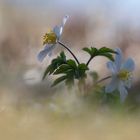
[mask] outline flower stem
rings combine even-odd
[[[73,56],[77,63],[78,64],[80,64],[77,58],[74,54],[67,46],[62,43],[63,42],[58,41],[59,44],[69,51],[72,56]]]
[[[89,60],[87,61],[86,65],[88,66],[90,62],[94,57],[95,56],[91,56]]]
[[[99,83],[112,77],[113,76],[108,76],[96,82],[97,83]]]

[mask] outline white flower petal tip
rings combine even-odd
[[[69,17],[67,14],[66,17],[65,15],[60,26],[55,26],[53,30],[57,36],[58,40],[59,40],[62,34],[63,30],[64,27]]]
[[[135,67],[135,63],[133,59],[132,58],[128,58],[124,63],[122,67],[122,69],[125,69],[130,71],[134,71]]]
[[[123,57],[122,52],[120,48],[116,48],[115,50],[117,53],[115,57],[115,62],[117,70],[121,70],[120,69],[122,63]]]
[[[116,51],[118,56],[119,54],[122,58],[122,50],[119,48],[115,48],[115,53]]]
[[[64,26],[67,21],[69,18],[68,14],[67,16],[66,14],[63,19],[62,25]]]

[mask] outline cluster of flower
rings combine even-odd
[[[122,102],[124,101],[127,96],[128,92],[127,89],[131,87],[132,81],[132,72],[135,68],[135,64],[132,58],[129,58],[125,61],[123,61],[123,59],[122,52],[120,48],[118,48],[114,50],[115,54],[115,59],[112,61],[107,62],[107,67],[111,72],[111,79],[112,79],[110,83],[105,87],[105,91],[106,93],[110,93],[117,89],[120,93],[120,98]],[[63,19],[62,23],[60,26],[56,26],[50,31],[45,34],[43,40],[44,49],[40,51],[38,55],[38,59],[39,61],[43,61],[44,58],[48,55],[50,56],[52,53],[52,51],[58,44],[64,47],[72,54],[76,61],[80,64],[78,60],[74,54],[73,54],[71,50],[62,43],[60,42],[60,38],[62,34],[64,26],[69,17],[70,16],[65,16]],[[110,48],[109,52],[111,50]]]

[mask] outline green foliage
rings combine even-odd
[[[85,64],[82,63],[82,64],[77,65],[74,60],[70,59],[65,62],[67,63],[62,65],[52,74],[56,75],[60,74],[64,75],[60,77],[54,81],[53,86],[65,80],[66,85],[70,85],[68,84],[72,85],[74,84],[74,80],[76,79],[79,80],[86,77],[86,73],[85,73],[88,68]]]
[[[48,73],[50,76],[53,72],[54,73],[55,70],[60,66],[61,66],[61,65],[66,63],[66,57],[64,52],[62,52],[61,51],[60,56],[56,57],[58,58],[53,59],[51,63],[46,69],[43,75],[42,81],[43,80],[44,80]]]
[[[51,75],[51,74],[55,75],[59,75],[59,74],[63,76],[61,76],[55,80],[52,86],[54,86],[64,81],[65,81],[66,86],[67,85],[72,85],[74,84],[74,80],[76,79],[78,80],[86,77],[86,71],[88,70],[88,66],[87,68],[86,64],[83,63],[79,64],[75,64],[77,63],[73,60],[72,59],[66,60],[66,57],[63,51],[62,53],[61,51],[60,56],[56,57],[58,58],[53,59],[51,63],[46,69],[43,76],[43,80],[47,75],[47,74]]]
[[[92,58],[94,58],[96,56],[104,56],[111,60],[112,61],[114,61],[113,55],[115,52],[115,54],[117,53],[113,50],[109,48],[105,47],[103,47],[99,49],[92,47],[90,48],[83,48],[84,51],[88,53],[91,57]]]
[[[65,76],[62,76],[56,79],[53,84],[52,86],[54,86],[63,81],[67,79],[68,78],[64,75]]]
[[[96,56],[98,53],[98,49],[93,47],[89,48],[83,48],[83,50],[87,52],[90,56]]]
[[[55,86],[60,83],[64,81],[67,86],[72,86],[74,84],[75,80],[84,81],[87,76],[86,71],[89,70],[88,67],[89,62],[91,61],[93,57],[98,56],[104,56],[113,61],[113,53],[117,53],[115,51],[109,48],[103,47],[99,49],[92,47],[90,48],[84,48],[83,50],[87,52],[91,57],[87,63],[88,64],[82,63],[77,63],[77,61],[72,59],[66,59],[66,56],[64,52],[61,52],[60,54],[57,58],[53,59],[51,63],[46,69],[43,75],[43,79],[42,77],[43,81],[44,79],[47,75],[60,75],[60,77],[59,77],[53,82],[52,86]],[[91,74],[90,72],[90,76],[92,76],[93,80],[93,82],[96,82],[98,79],[98,74],[96,72],[92,72]]]

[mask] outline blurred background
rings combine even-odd
[[[48,29],[60,24],[65,15],[69,15],[70,17],[64,29],[61,41],[68,45],[75,53],[81,61],[86,62],[89,56],[80,50],[83,48],[93,46],[99,48],[104,46],[112,48],[120,47],[123,50],[125,59],[129,57],[133,58],[136,64],[136,68],[134,72],[134,82],[133,87],[129,90],[129,94],[127,100],[131,105],[130,108],[139,110],[140,98],[140,58],[139,54],[140,50],[140,0],[119,0],[115,1],[109,0],[45,0],[0,0],[0,115],[0,136],[3,140],[14,139],[39,139],[43,140],[46,139],[50,140],[56,139],[72,139],[76,140],[83,139],[93,139],[94,137],[98,139],[121,139],[125,138],[130,139],[137,139],[138,133],[137,131],[139,128],[137,115],[134,115],[135,119],[129,118],[129,115],[124,118],[118,120],[118,117],[112,117],[113,111],[109,112],[107,108],[99,107],[100,111],[94,108],[92,113],[73,95],[67,95],[67,89],[62,85],[55,88],[50,88],[53,78],[54,77],[47,77],[45,81],[41,82],[40,79],[45,68],[56,55],[63,49],[59,47],[55,49],[52,57],[47,57],[43,63],[39,63],[36,56],[42,48],[42,38]],[[80,119],[77,118],[73,119],[58,116],[53,114],[53,118],[48,112],[48,100],[56,100],[56,98],[60,100],[58,94],[62,94],[62,97],[65,101],[60,110],[55,104],[49,104],[50,108],[60,112],[66,109],[69,114],[82,113],[84,117]],[[90,65],[90,69],[97,71],[99,74],[100,78],[105,77],[108,73],[106,66],[107,59],[103,58],[96,58]],[[75,111],[75,102],[78,107]],[[83,125],[87,127],[82,129]],[[123,114],[124,116],[125,112],[119,114]],[[99,132],[103,133],[101,136]],[[86,113],[91,115],[85,115]]]

